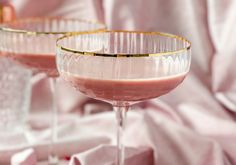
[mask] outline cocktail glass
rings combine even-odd
[[[113,105],[116,114],[117,126],[117,165],[124,165],[124,147],[122,144],[122,136],[125,123],[126,113],[131,105],[138,102],[158,97],[169,92],[179,85],[184,79],[189,70],[190,66],[191,56],[190,51],[191,45],[189,41],[181,37],[170,34],[155,32],[116,31],[104,31],[102,32],[90,32],[77,35],[65,36],[57,40],[57,65],[60,75],[74,87],[81,92],[90,97],[107,102]]]
[[[57,111],[55,93],[55,82],[58,75],[55,58],[55,45],[56,39],[64,35],[71,33],[78,33],[88,31],[97,31],[105,29],[104,24],[97,22],[93,22],[82,20],[73,19],[51,18],[28,18],[24,19],[20,19],[4,24],[0,29],[0,50],[2,55],[7,57],[12,58],[18,63],[33,70],[34,74],[41,73],[46,73],[50,80],[51,91],[53,96],[52,107],[53,112],[52,117],[52,126],[51,143],[49,151],[49,164],[56,164],[58,160],[56,153],[53,148],[53,144],[57,139]]]

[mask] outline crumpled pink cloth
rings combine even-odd
[[[46,113],[37,113],[29,117],[29,128],[24,132],[20,132],[15,134],[9,135],[3,139],[1,136],[0,145],[0,165],[9,165],[11,161],[20,163],[18,165],[24,164],[31,165],[32,160],[37,160],[37,164],[42,161],[47,160],[49,151],[49,145],[51,142],[50,114]],[[58,138],[53,147],[55,152],[60,158],[62,160],[66,160],[75,153],[79,153],[90,149],[102,144],[110,144],[111,138],[106,134],[100,134],[95,126],[95,125],[99,123],[100,117],[92,117],[88,118],[84,117],[82,121],[77,115],[68,115],[64,114],[63,116],[59,116],[58,129]],[[33,154],[26,154],[29,153],[26,149],[30,149],[29,148],[33,149]],[[88,131],[93,128],[92,132]],[[90,125],[94,127],[90,128]],[[94,122],[93,124],[90,122]]]
[[[79,154],[73,156],[70,161],[69,165],[95,165],[93,164],[100,165],[108,164],[111,165],[115,165],[116,163],[116,146],[115,146],[102,145],[97,147]],[[153,165],[153,152],[151,148],[144,147],[136,148],[128,148],[128,146],[125,150],[125,164],[130,165]],[[99,158],[99,159],[96,158],[100,157]]]
[[[192,61],[190,73],[185,81],[174,91],[162,97],[158,100],[154,100],[139,104],[143,112],[137,112],[139,117],[135,121],[128,124],[126,132],[126,144],[136,148],[140,146],[148,146],[153,149],[155,161],[154,165],[219,165],[236,164],[236,123],[235,119],[236,103],[236,78],[234,62],[236,59],[235,35],[236,37],[236,12],[235,8],[236,4],[235,0],[220,1],[210,0],[203,0],[193,1],[185,0],[181,1],[151,0],[99,0],[95,1],[89,0],[70,0],[66,1],[60,0],[43,0],[35,2],[29,0],[15,1],[18,17],[56,15],[68,17],[95,19],[105,22],[110,29],[130,29],[150,31],[162,31],[177,34],[188,38],[192,43]],[[71,90],[61,90],[60,101],[60,111],[66,112],[77,109],[81,109],[81,104],[79,100],[86,102],[86,98]],[[50,105],[46,98],[39,100],[43,96],[50,95],[46,92],[39,96],[39,91],[47,91],[47,87],[43,85],[43,81],[35,81],[33,97],[33,109],[49,109]],[[101,118],[100,124],[96,129],[97,132],[105,133],[103,128],[114,122],[114,118],[108,119],[106,113],[103,113],[105,119]],[[61,82],[59,89],[65,89],[65,85]],[[107,129],[105,132],[111,131],[111,129]],[[39,105],[48,105],[43,107]],[[92,128],[92,119],[90,125]],[[107,122],[105,125],[101,123]],[[36,104],[40,101],[41,104]]]
[[[124,135],[124,143],[127,148],[136,148],[136,152],[140,153],[139,159],[141,158],[136,165],[143,165],[142,161],[148,162],[152,160],[150,155],[142,150],[144,146],[149,148],[148,153],[153,153],[154,161],[155,165],[163,164],[172,165],[172,164],[179,165],[197,164],[204,165],[228,165],[235,164],[234,155],[236,151],[236,145],[233,143],[235,134],[232,133],[232,138],[228,138],[224,135],[219,136],[218,131],[215,127],[219,121],[222,124],[221,127],[225,134],[233,132],[235,125],[235,123],[225,121],[225,123],[219,119],[206,115],[201,111],[200,107],[196,106],[193,110],[189,112],[195,115],[196,120],[205,120],[209,122],[207,129],[212,131],[202,132],[198,132],[186,127],[185,123],[181,119],[177,117],[173,110],[162,102],[159,101],[154,104],[151,102],[144,110],[139,108],[128,113],[127,126]],[[114,158],[116,154],[115,149],[106,145],[101,145],[102,141],[99,142],[96,138],[90,141],[85,138],[83,142],[78,139],[77,151],[73,148],[77,143],[73,142],[70,142],[70,147],[65,143],[60,145],[57,150],[63,149],[64,152],[59,153],[61,156],[67,152],[70,156],[74,155],[71,160],[79,162],[83,165],[90,165],[92,161],[97,161],[101,164],[108,162],[114,162]],[[77,139],[81,136],[88,138],[97,134],[98,134],[105,139],[110,139],[107,144],[115,144],[115,124],[113,112],[105,112],[95,115],[91,115],[77,120],[76,124],[80,130],[77,135]],[[41,160],[46,159],[47,147],[42,145],[41,150],[42,151],[37,153],[37,157],[41,155]],[[82,150],[80,150],[81,144],[85,147],[93,142],[97,144],[92,147]],[[181,109],[188,111],[188,106],[185,106]],[[129,160],[135,161],[138,157],[134,157]],[[104,154],[104,159],[101,159],[101,154]],[[73,134],[72,130],[67,136]],[[232,143],[227,143],[232,140]],[[109,154],[106,153],[110,150]]]

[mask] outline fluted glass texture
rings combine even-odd
[[[16,61],[23,65],[32,69],[37,72],[46,72],[49,76],[53,76],[57,75],[55,60],[55,45],[56,39],[68,33],[73,32],[81,32],[93,30],[100,30],[105,28],[103,24],[81,20],[74,19],[44,18],[27,18],[25,19],[19,19],[15,21],[5,24],[0,27],[0,50],[4,55],[12,57]]]
[[[190,67],[191,56],[190,55],[190,43],[183,38],[169,34],[161,33],[135,32],[123,31],[105,31],[107,32],[90,33],[78,35],[74,35],[60,39],[57,41],[57,64],[60,74],[74,86],[79,90],[89,96],[107,101],[137,101],[157,97],[168,92],[179,84],[184,78]],[[94,84],[89,84],[86,80],[92,80]],[[100,86],[95,87],[95,84],[100,84]],[[162,85],[168,83],[171,85]],[[149,87],[153,85],[153,89]],[[140,90],[140,93],[136,92]]]

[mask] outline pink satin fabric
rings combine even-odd
[[[88,164],[105,165],[103,164],[115,165],[116,163],[116,154],[116,147],[114,146],[103,145],[96,147],[86,152],[81,153],[72,157],[69,165],[79,165]],[[135,165],[139,164],[146,165],[153,165],[153,152],[151,148],[140,147],[138,148],[140,149],[127,147],[125,153],[125,164],[130,165]]]
[[[236,32],[236,1],[232,0],[223,1],[207,0],[190,1],[186,0],[179,1],[173,0],[165,1],[167,0],[98,0],[94,1],[90,0],[43,0],[37,1],[25,0],[23,1],[14,1],[17,11],[18,17],[39,16],[58,16],[91,19],[99,20],[106,23],[109,29],[115,29],[155,31],[162,31],[180,35],[189,39],[192,43],[192,61],[191,70],[187,78],[177,89],[165,96],[140,104],[135,109],[142,109],[134,113],[137,113],[135,120],[129,123],[126,130],[125,141],[126,145],[139,149],[140,146],[149,146],[153,151],[155,165],[225,165],[236,164],[236,123],[235,119],[236,105],[236,75],[235,71],[236,51],[235,40]],[[80,110],[86,104],[87,98],[79,94],[61,81],[58,86],[59,90],[59,105],[61,112],[68,112],[72,110]],[[47,101],[48,91],[47,81],[43,80],[35,80],[32,106],[34,111],[37,110],[50,109],[50,102]],[[98,121],[90,117],[91,127],[91,133],[95,130],[105,136],[112,129],[106,129],[104,134],[104,128],[115,122],[115,118],[108,113],[101,114],[98,127],[93,128],[91,123]],[[80,158],[83,165],[90,165],[89,161],[84,161],[88,158],[95,161],[100,159],[94,152],[93,148],[91,152],[87,151],[87,157],[83,154]]]

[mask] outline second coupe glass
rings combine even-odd
[[[50,154],[49,159],[49,164],[56,164],[58,160],[55,152],[53,149],[53,144],[57,139],[57,110],[55,100],[55,81],[58,74],[56,66],[55,55],[55,45],[56,39],[60,37],[69,33],[76,32],[80,32],[102,30],[106,27],[102,23],[73,19],[49,18],[28,18],[26,19],[19,19],[15,21],[4,24],[0,29],[0,50],[2,54],[13,59],[20,64],[33,70],[34,74],[39,73],[46,73],[50,79],[51,88],[53,97],[52,106],[53,111],[52,126],[52,141]]]

